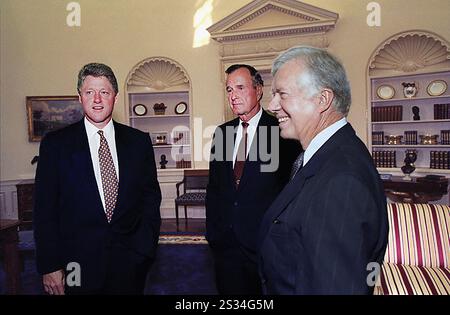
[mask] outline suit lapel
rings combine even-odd
[[[130,182],[130,178],[131,172],[129,172],[130,158],[132,155],[132,150],[129,149],[129,144],[123,131],[122,127],[117,123],[113,120],[114,127],[116,146],[119,168],[119,188],[117,200],[115,209],[112,217],[112,221],[116,220],[121,216],[123,207],[122,206],[124,201],[127,194],[127,189],[131,187]]]
[[[350,124],[348,123],[340,129],[329,139],[323,145],[312,157],[304,167],[300,169],[296,176],[285,187],[272,204],[265,216],[262,224],[261,235],[266,235],[272,221],[283,213],[294,199],[298,197],[306,182],[309,179],[319,172],[321,168],[331,156],[332,152],[335,150],[351,136],[350,133],[354,131]]]
[[[87,135],[83,119],[75,125],[76,130],[75,131],[76,136],[71,139],[72,152],[71,156],[73,166],[80,176],[82,185],[84,185],[84,190],[87,194],[82,197],[87,199],[89,203],[94,203],[96,209],[99,209],[96,214],[101,214],[106,219],[103,208],[95,176]]]

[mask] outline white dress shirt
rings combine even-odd
[[[103,133],[108,143],[109,148],[111,153],[117,176],[118,181],[119,179],[119,169],[116,146],[114,125],[112,119],[108,123],[103,129],[99,129],[96,127],[85,118],[84,122],[90,149],[91,158],[92,162],[98,189],[104,209],[105,209],[105,201],[102,183],[101,176],[99,161],[99,156],[98,152],[100,144],[100,136],[98,133],[99,130],[103,130]]]
[[[249,124],[247,128],[247,157],[249,153],[252,142],[255,135],[256,131],[260,118],[261,118],[263,109],[261,107],[258,113],[250,119],[247,123]],[[239,145],[242,138],[243,130],[242,124],[243,120],[239,120],[239,123],[237,131],[236,137],[233,154],[233,169],[235,162]]]
[[[338,130],[348,123],[345,117],[331,125],[323,130],[313,138],[309,145],[305,151],[304,155],[303,166],[307,165],[306,164],[328,139],[332,137]]]

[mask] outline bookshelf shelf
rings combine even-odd
[[[450,148],[450,145],[422,145],[420,144],[416,145],[398,144],[394,144],[392,145],[372,145],[373,148]]]
[[[411,120],[397,121],[388,121],[376,122],[372,122],[372,125],[382,125],[395,124],[393,125],[402,124],[427,124],[425,123],[431,124],[435,124],[450,123],[450,119],[433,119],[431,120],[419,120],[415,121]]]

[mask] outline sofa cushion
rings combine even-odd
[[[388,245],[387,247],[384,262],[407,265],[433,267],[449,267],[450,255],[450,207],[446,205],[388,203],[389,232]]]
[[[374,289],[374,294],[397,295],[446,295],[450,294],[450,268],[442,268],[404,265],[389,263],[383,263],[379,286]]]

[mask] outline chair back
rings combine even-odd
[[[184,193],[186,190],[203,189],[207,190],[206,189],[208,183],[209,177],[209,170],[185,170],[184,173]]]

